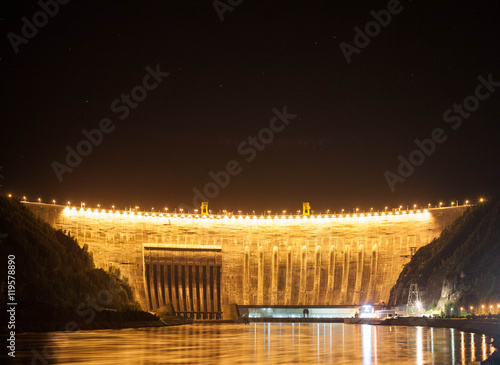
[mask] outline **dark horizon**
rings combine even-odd
[[[208,191],[212,210],[245,211],[298,211],[305,200],[317,211],[366,210],[403,205],[473,201],[498,193],[500,126],[500,105],[496,89],[500,82],[498,4],[453,1],[428,7],[418,2],[392,0],[376,2],[263,2],[243,2],[222,13],[214,8],[214,1],[176,4],[120,2],[62,2],[47,11],[36,0],[2,6],[3,43],[0,66],[3,75],[0,143],[1,193],[27,196],[29,200],[86,202],[88,206],[140,206],[144,210],[193,206],[194,190]],[[38,12],[51,12],[44,26],[33,25],[44,20]],[[220,186],[216,189],[212,172],[218,176]],[[79,145],[82,156],[73,155]]]

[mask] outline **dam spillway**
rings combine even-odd
[[[382,213],[349,215],[279,216],[197,216],[193,215],[123,212],[85,209],[37,203],[24,202],[30,209],[57,229],[62,229],[75,238],[81,246],[87,244],[97,267],[107,268],[111,265],[117,266],[128,279],[141,306],[149,311],[166,304],[172,304],[176,312],[200,318],[221,318],[222,306],[234,303],[245,305],[355,305],[367,303],[380,304],[387,303],[391,289],[414,250],[432,241],[465,210],[465,206],[431,209],[423,211],[401,211]]]

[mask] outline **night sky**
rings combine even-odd
[[[302,201],[309,201],[315,211],[381,208],[391,206],[471,200],[496,192],[500,167],[500,23],[498,2],[458,1],[434,2],[388,1],[250,1],[222,0],[215,3],[223,14],[218,14],[212,1],[72,1],[60,5],[53,17],[36,14],[43,10],[35,0],[1,3],[1,135],[0,140],[1,192],[65,203],[124,207],[137,205],[147,210],[193,206],[194,188],[203,191],[213,179],[209,173],[226,170],[228,163],[233,174],[224,189],[209,187],[211,209],[250,212],[300,210]],[[355,26],[364,31],[367,24],[374,21],[372,10],[385,16],[389,5],[394,12],[385,27],[371,23],[372,38],[356,37]],[[398,175],[399,157],[418,163],[390,186],[386,177]],[[78,144],[87,155],[67,166],[67,147],[76,151]],[[432,138],[433,132],[439,141],[424,154],[414,142]],[[82,132],[101,127],[110,133],[94,134],[94,146]],[[23,17],[29,22],[48,23],[29,32]],[[274,116],[287,110],[287,124]],[[353,50],[348,62],[342,48]],[[125,99],[134,91],[137,101]],[[462,106],[466,98],[470,112]],[[255,135],[256,145],[249,145]]]

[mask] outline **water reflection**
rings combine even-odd
[[[368,365],[372,363],[372,331],[375,327],[376,326],[366,325],[361,325],[362,335],[362,337],[363,365]]]
[[[88,364],[157,364],[166,363],[189,364],[283,364],[299,363],[322,364],[328,363],[341,364],[390,364],[394,363],[425,364],[465,364],[472,360],[485,360],[494,350],[488,337],[461,332],[453,329],[410,327],[331,324],[295,324],[264,323],[245,325],[197,325],[157,328],[89,331],[67,334],[63,332],[18,335],[16,359],[18,363],[30,363],[34,355],[38,356],[36,364],[50,363],[67,364],[71,363]]]
[[[471,361],[475,361],[476,360],[475,351],[475,340],[474,342],[475,334],[473,333],[471,333],[470,336],[471,356]]]
[[[417,334],[416,345],[416,349],[417,365],[422,365],[423,363],[423,343],[422,334],[423,330],[422,327],[416,327]],[[433,353],[433,352],[434,351],[430,352]]]

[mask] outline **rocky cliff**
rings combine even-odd
[[[434,308],[450,314],[452,307],[457,314],[459,307],[469,308],[473,305],[476,313],[484,312],[488,313],[490,305],[494,305],[493,312],[497,312],[497,305],[500,301],[500,199],[492,198],[469,209],[450,226],[442,232],[439,238],[435,239],[429,244],[420,248],[402,271],[397,282],[391,291],[389,305],[403,305],[407,303],[410,284],[418,283],[422,303],[425,309]],[[484,304],[485,308],[477,307]]]

